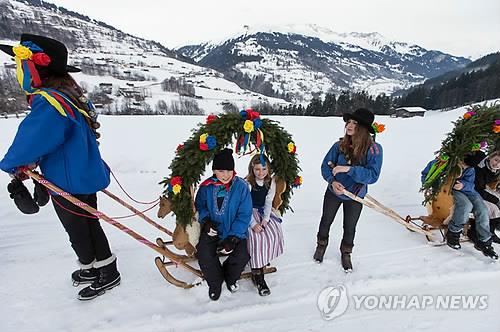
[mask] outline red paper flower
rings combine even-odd
[[[179,144],[176,149],[176,152],[178,152],[184,148],[184,144]]]
[[[170,181],[170,185],[171,183],[172,187],[176,185],[177,184],[182,185],[182,181],[183,182],[181,177],[180,176],[177,176],[173,177]]]
[[[50,58],[47,54],[43,53],[34,53],[31,58],[31,59],[35,64],[46,67],[47,66],[51,63],[51,59]]]
[[[213,115],[215,114],[212,114],[208,115],[208,116],[206,120],[206,124],[210,124],[211,123],[217,119],[217,116]]]
[[[203,151],[208,151],[208,145],[205,143],[200,143],[199,145],[199,149]]]

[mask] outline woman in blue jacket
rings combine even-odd
[[[0,45],[0,49],[16,59],[18,83],[26,94],[32,110],[21,123],[13,142],[4,157],[0,162],[0,169],[8,173],[20,183],[21,174],[18,168],[30,165],[38,165],[46,179],[92,207],[97,208],[96,192],[106,188],[110,183],[109,169],[101,158],[97,143],[95,128],[97,124],[91,113],[93,109],[91,103],[86,101],[82,90],[68,73],[80,70],[67,64],[67,50],[64,44],[46,37],[28,34],[22,34],[21,44],[16,46]],[[83,210],[73,205],[63,198],[53,194],[52,199],[55,210],[66,231],[81,268],[71,274],[75,285],[90,283],[91,285],[81,290],[78,295],[79,300],[89,300],[120,284],[120,275],[117,269],[116,260],[98,220]]]
[[[233,293],[238,290],[238,281],[243,270],[250,258],[247,248],[247,231],[252,217],[252,202],[247,183],[241,178],[236,176],[234,171],[235,163],[230,149],[224,149],[215,156],[212,165],[214,175],[201,184],[196,196],[195,205],[199,215],[198,219],[201,225],[201,232],[199,242],[197,246],[197,255],[200,267],[209,287],[209,298],[215,301],[220,297],[222,285],[224,280],[229,291]],[[229,255],[221,266],[218,254]]]
[[[372,126],[374,118],[373,113],[367,109],[359,108],[354,113],[344,114],[345,128],[345,136],[332,146],[324,158],[321,167],[322,176],[328,184],[324,197],[322,215],[317,236],[317,246],[313,257],[315,261],[322,263],[329,240],[329,231],[332,223],[341,205],[343,205],[343,237],[340,247],[342,268],[347,272],[352,271],[351,255],[354,244],[355,231],[362,209],[362,204],[350,199],[342,193],[346,190],[362,198],[367,194],[367,185],[375,183],[378,179],[381,171],[383,153],[381,145],[375,142],[371,135],[376,133]]]

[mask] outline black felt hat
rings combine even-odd
[[[372,126],[374,119],[374,115],[370,110],[363,108],[358,108],[352,113],[345,113],[343,114],[343,118],[345,122],[349,121],[351,119],[357,121],[358,124],[363,126],[366,127],[371,134],[375,134],[375,130]]]
[[[31,45],[34,49],[33,44],[38,47],[41,51],[32,50],[33,53],[37,53],[42,52],[49,56],[51,60],[47,67],[48,71],[55,74],[62,74],[81,71],[80,69],[67,64],[68,56],[68,52],[66,46],[62,43],[54,39],[42,36],[24,33],[21,36],[20,44],[30,48]],[[15,56],[12,45],[0,44],[0,49],[11,56]]]

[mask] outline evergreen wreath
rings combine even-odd
[[[228,145],[234,146],[234,151],[240,155],[250,154],[256,152],[268,156],[274,176],[284,180],[288,186],[281,196],[283,201],[279,209],[282,214],[287,210],[291,209],[289,202],[294,189],[302,184],[302,178],[298,175],[300,170],[296,152],[296,147],[290,134],[275,121],[268,119],[261,119],[260,114],[250,109],[236,113],[230,113],[219,115],[208,115],[205,124],[199,124],[189,139],[177,147],[176,155],[170,166],[171,176],[160,182],[165,187],[164,194],[170,201],[172,210],[176,216],[177,223],[184,227],[190,224],[193,216],[192,201],[193,188],[199,183],[207,165],[211,162],[217,153]]]
[[[500,105],[495,105],[488,107],[484,105],[471,107],[463,116],[453,123],[454,127],[442,143],[442,146],[435,161],[430,170],[421,189],[424,193],[424,205],[434,200],[444,184],[448,182],[453,184],[460,173],[459,162],[463,160],[466,155],[472,152],[480,150],[488,153],[500,148],[500,135]]]

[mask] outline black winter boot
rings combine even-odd
[[[39,212],[39,207],[34,200],[28,190],[25,186],[22,181],[16,178],[14,179],[8,184],[7,189],[10,194],[10,198],[13,199],[15,204],[20,211],[25,214],[33,214]]]
[[[99,272],[96,268],[90,267],[92,268],[82,268],[73,272],[72,275],[73,286],[77,287],[78,286],[82,284],[87,284],[92,283],[97,280],[99,276]]]
[[[352,272],[353,269],[351,260],[351,256],[353,245],[349,245],[345,243],[342,240],[340,248],[341,254],[341,263],[343,268],[346,273]]]
[[[493,218],[495,219],[490,219],[490,225],[491,237],[491,241],[494,243],[500,244],[500,238],[496,235],[495,230],[496,228],[497,230],[499,223],[500,225],[500,218]]]
[[[324,255],[329,242],[329,241],[328,237],[322,237],[319,235],[317,235],[317,245],[313,258],[316,262],[321,263],[323,260]]]
[[[221,285],[217,286],[219,287],[209,287],[209,298],[214,301],[216,301],[220,298],[221,292]]]
[[[461,232],[452,232],[448,230],[447,234],[446,232],[447,245],[453,249],[457,249],[455,250],[461,249],[460,240],[460,238]]]
[[[252,281],[253,283],[256,287],[260,296],[267,296],[271,294],[270,290],[264,278],[264,273],[263,268],[260,268],[256,269],[252,269]]]
[[[494,250],[491,244],[491,240],[485,241],[487,242],[478,241],[474,244],[474,248],[480,251],[486,256],[494,260],[498,260],[498,256],[496,252]]]
[[[91,285],[81,290],[78,294],[78,300],[90,300],[95,298],[105,293],[106,290],[109,290],[119,285],[121,280],[120,274],[117,269],[116,258],[113,254],[109,259],[115,258],[112,262],[104,266],[97,268],[99,273],[98,279],[94,281]],[[99,261],[94,264],[100,266]]]

